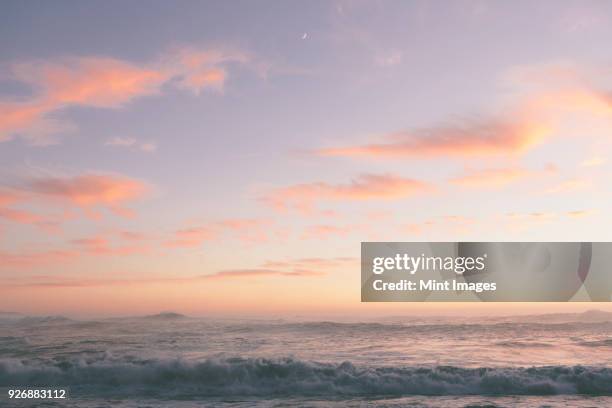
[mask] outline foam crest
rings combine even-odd
[[[182,360],[114,360],[109,357],[94,361],[76,360],[41,364],[13,359],[0,360],[0,386],[63,386],[96,394],[139,394],[148,395],[164,393],[174,396],[310,396],[321,396],[446,395],[542,395],[567,394],[612,395],[612,369],[580,366],[558,366],[523,368],[466,368],[445,366],[431,367],[365,367],[346,362],[336,364],[312,362],[289,358],[281,359],[246,358],[210,359],[195,362]]]

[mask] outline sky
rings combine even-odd
[[[209,1],[91,2],[2,1],[0,19],[0,310],[34,314],[125,315],[170,310],[202,316],[340,315],[361,316],[391,313],[498,313],[584,310],[590,304],[360,304],[359,258],[361,241],[612,241],[611,197],[612,105],[612,3],[605,1],[454,1]]]

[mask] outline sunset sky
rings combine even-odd
[[[0,310],[37,314],[124,315],[172,310],[195,315],[275,315],[413,313],[548,311],[584,310],[594,305],[360,304],[360,241],[612,241],[612,162],[612,1],[491,2],[487,1],[275,1],[83,2],[3,1],[0,8]]]

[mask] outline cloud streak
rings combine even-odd
[[[312,212],[315,204],[321,201],[347,201],[386,200],[402,198],[432,192],[434,188],[426,183],[414,179],[406,178],[390,174],[364,174],[354,179],[349,184],[332,184],[324,182],[319,182],[295,185],[271,190],[259,198],[266,204],[277,210],[295,209],[307,213]]]
[[[153,142],[141,142],[133,138],[129,138],[115,137],[108,140],[104,143],[105,146],[128,149],[133,150],[138,150],[143,152],[150,153],[157,151],[157,144]]]
[[[467,169],[463,175],[449,179],[450,183],[461,187],[474,188],[497,188],[529,178],[536,178],[548,174],[554,174],[556,170],[555,166],[549,165],[545,169],[540,171],[530,170],[518,167],[495,168],[479,169]]]
[[[551,129],[545,124],[533,122],[516,122],[496,120],[481,120],[467,122],[453,126],[436,127],[428,129],[395,133],[385,136],[380,143],[375,143],[352,146],[327,148],[316,151],[317,155],[326,156],[402,157],[421,158],[487,156],[496,155],[519,154],[524,152],[540,143],[551,133]]]
[[[134,243],[118,245],[112,245],[108,238],[100,236],[92,236],[94,237],[76,239],[71,241],[71,243],[81,250],[89,254],[98,255],[124,256],[145,253],[149,251],[149,247],[141,243]]]
[[[45,251],[18,253],[13,253],[2,251],[0,251],[0,264],[3,269],[7,268],[29,268],[52,264],[61,263],[72,260],[78,257],[79,255],[78,251],[64,250],[49,250]]]
[[[246,243],[260,243],[268,241],[270,220],[255,218],[229,218],[218,221],[205,223],[201,225],[195,225],[180,229],[174,232],[174,237],[166,242],[166,247],[177,248],[191,248],[201,246],[204,242],[214,240],[220,238],[229,234]]]
[[[310,270],[300,270],[298,269],[290,271],[275,270],[269,269],[238,269],[234,270],[228,270],[220,271],[214,274],[203,276],[204,279],[217,279],[240,278],[245,278],[267,276],[277,276],[300,277],[322,276],[326,273]]]
[[[217,237],[217,232],[208,226],[199,226],[197,227],[186,228],[175,231],[174,238],[166,242],[166,246],[173,248],[189,248],[201,246],[206,241],[211,240]]]
[[[201,282],[225,281],[236,282],[246,279],[250,280],[269,277],[280,277],[297,278],[320,277],[325,275],[336,269],[354,264],[358,266],[359,260],[355,258],[338,258],[306,258],[278,261],[268,261],[256,268],[232,269],[222,270],[211,274],[180,277],[166,277],[134,278],[80,279],[58,275],[20,276],[12,277],[5,283],[5,287],[88,287],[113,286],[164,284],[191,284]],[[79,251],[51,251],[24,255],[10,255],[0,252],[0,261],[7,260],[12,262],[7,266],[33,266],[51,261],[60,261],[79,256]],[[102,243],[93,237],[90,241],[83,241],[85,245]]]

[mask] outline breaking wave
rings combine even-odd
[[[357,366],[349,362],[336,364],[312,362],[289,358],[280,359],[247,358],[209,359],[195,362],[178,359],[170,360],[116,360],[105,358],[88,362],[82,359],[43,363],[13,359],[0,359],[0,386],[69,386],[73,393],[135,395],[175,397],[272,396],[323,396],[346,397],[358,396],[459,395],[552,395],[559,394],[612,395],[612,367],[555,366],[524,368],[465,368],[448,366],[426,367],[375,367]]]

